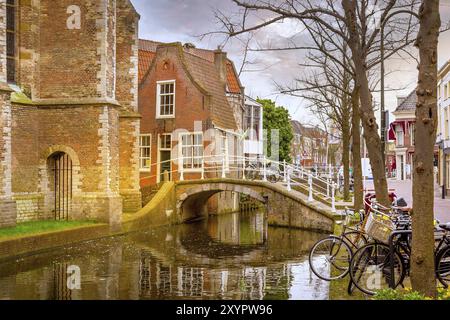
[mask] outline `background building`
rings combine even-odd
[[[415,90],[406,97],[398,97],[398,105],[394,113],[395,121],[391,124],[390,133],[390,138],[396,141],[395,148],[396,165],[395,165],[397,173],[396,174],[397,180],[404,180],[411,179],[414,152],[415,148],[414,137],[415,115],[417,100],[416,90]]]
[[[327,165],[328,147],[328,134],[323,130],[319,128],[306,126],[297,121],[290,121],[293,128],[294,138],[292,145],[292,158],[295,164],[307,167],[323,166]]]
[[[78,0],[75,5],[70,1],[53,1],[49,0],[29,1],[0,0],[0,133],[0,227],[13,225],[18,221],[49,219],[92,219],[109,223],[114,226],[120,224],[123,211],[134,211],[141,207],[138,160],[139,117],[137,113],[138,39],[138,15],[128,0]]]
[[[450,123],[449,125],[450,117],[450,60],[439,70],[438,77],[438,107],[439,111],[438,114],[439,120],[437,137],[439,146],[438,169],[439,167],[438,181],[440,186],[443,186],[444,196],[448,196],[450,189]]]
[[[263,139],[264,135],[263,128],[263,106],[255,100],[250,97],[246,96],[245,99],[245,115],[244,130],[246,133],[246,138],[244,144],[244,153],[246,157],[252,158],[256,158],[263,155],[263,151],[264,146]]]

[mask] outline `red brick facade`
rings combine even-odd
[[[137,113],[138,86],[138,25],[139,17],[129,0],[58,0],[45,0],[35,1],[17,0],[17,32],[16,85],[6,84],[5,51],[4,41],[0,41],[0,80],[6,100],[0,101],[2,132],[10,132],[10,138],[0,137],[0,157],[5,160],[0,167],[1,200],[9,209],[11,200],[15,203],[15,212],[6,213],[0,203],[0,227],[12,225],[17,221],[45,219],[54,219],[61,207],[66,210],[69,219],[93,219],[109,223],[113,226],[119,226],[123,211],[132,212],[141,207],[139,183],[138,142],[140,117]],[[4,20],[6,16],[6,0],[0,0],[0,17]],[[73,16],[80,21],[79,28],[68,23]],[[69,157],[63,164],[57,164],[55,159],[64,155]],[[0,36],[4,39],[3,28],[0,24]]]
[[[180,177],[178,162],[180,155],[178,142],[180,141],[179,133],[203,132],[204,155],[211,156],[207,151],[213,149],[212,154],[218,155],[221,142],[219,141],[224,134],[228,136],[229,145],[236,149],[239,142],[238,136],[229,132],[239,131],[242,121],[236,121],[242,118],[242,110],[233,107],[233,101],[239,101],[236,97],[243,96],[243,88],[232,96],[227,89],[227,66],[228,60],[225,53],[220,51],[210,51],[197,49],[190,46],[183,46],[179,43],[165,44],[141,40],[140,51],[140,59],[139,112],[142,116],[141,127],[141,134],[151,134],[151,169],[141,172],[141,186],[153,185],[161,180],[161,158],[160,141],[163,134],[172,134],[171,170],[175,172],[171,178],[177,181]],[[161,120],[158,116],[158,82],[175,81],[175,111],[173,116]],[[194,178],[200,178],[201,172],[193,172],[185,171],[185,179]],[[206,172],[205,177],[217,176],[217,172]],[[238,80],[234,79],[234,89]],[[230,150],[228,154],[236,154]]]

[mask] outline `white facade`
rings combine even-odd
[[[259,103],[246,95],[245,100],[245,130],[247,130],[246,140],[244,142],[244,154],[251,156],[263,155],[263,106]]]

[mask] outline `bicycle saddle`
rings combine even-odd
[[[450,223],[446,223],[448,224],[442,224],[438,225],[441,226],[439,227],[447,231],[450,231]]]

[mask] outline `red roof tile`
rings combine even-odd
[[[241,86],[238,78],[233,64],[231,61],[227,61],[227,89],[229,93],[237,94],[241,93]]]
[[[155,55],[151,56],[149,52],[155,53],[158,46],[164,43],[148,40],[140,40],[139,45],[139,62],[139,83],[141,83],[151,64],[151,60],[148,59],[153,59]],[[242,93],[240,81],[238,76],[236,72],[232,61],[228,59],[227,64],[227,87],[228,93],[237,94]],[[192,55],[208,61],[210,62],[214,62],[214,51],[210,50],[196,48],[191,46],[185,45],[183,47],[184,51]]]
[[[139,50],[139,73],[138,80],[139,78],[139,83],[141,83],[150,67],[156,53],[154,52]]]

